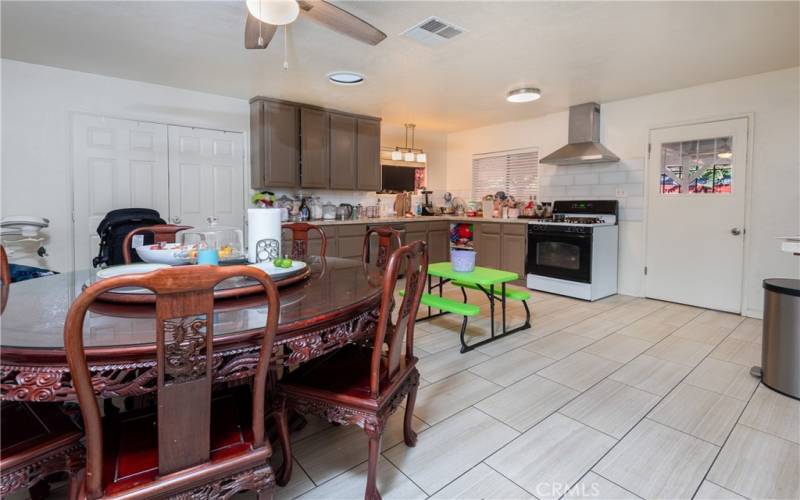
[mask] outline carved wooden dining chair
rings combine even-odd
[[[407,395],[404,424],[404,440],[407,446],[415,446],[417,437],[412,428],[412,418],[419,379],[413,348],[415,319],[426,281],[428,256],[425,242],[416,241],[395,251],[390,256],[383,278],[380,312],[375,331],[374,342],[366,344],[350,344],[322,357],[301,365],[278,383],[276,416],[279,438],[283,452],[283,463],[277,475],[278,485],[286,485],[291,477],[292,455],[288,432],[288,410],[296,410],[302,413],[316,413],[331,422],[341,424],[355,424],[364,429],[369,438],[368,472],[365,498],[371,500],[380,498],[376,483],[377,464],[380,454],[382,434],[388,419]],[[392,318],[396,303],[395,292],[401,267],[406,269],[405,290],[394,324]]]
[[[377,253],[374,264],[378,269],[385,270],[387,264],[392,251],[402,246],[400,235],[398,231],[389,227],[372,227],[367,230],[364,239],[362,253],[362,262],[366,268],[370,266],[372,255],[372,239],[373,235],[377,235]]]
[[[69,474],[69,498],[75,499],[80,482],[78,479],[79,473],[83,468],[84,452],[80,440],[83,435],[80,429],[62,410],[60,403],[4,401],[0,407],[0,426],[3,430],[3,436],[0,448],[0,498],[4,498],[16,490],[29,489],[29,494],[33,499],[46,497],[49,487],[46,482],[48,476],[62,472]]]
[[[292,259],[299,260],[305,260],[309,254],[309,231],[315,231],[319,234],[320,244],[319,256],[325,257],[327,248],[327,238],[323,229],[319,226],[303,222],[296,222],[282,224],[282,229],[289,229],[292,233],[292,243],[290,255]]]
[[[156,225],[140,227],[133,230],[127,234],[123,242],[123,259],[125,264],[130,264],[133,260],[131,251],[133,238],[137,235],[152,234],[153,238],[153,244],[164,243],[174,243],[176,240],[176,233],[183,230],[192,229],[192,226],[188,226],[165,224],[160,224]]]
[[[179,495],[186,498],[227,498],[241,490],[255,490],[260,498],[271,498],[275,478],[268,463],[272,450],[264,432],[264,408],[268,368],[279,317],[279,299],[276,285],[263,271],[247,266],[184,266],[137,275],[120,276],[100,281],[86,288],[70,308],[64,328],[65,347],[73,384],[81,407],[85,431],[86,467],[80,493],[86,497],[164,498]],[[129,286],[143,287],[156,293],[155,330],[157,383],[156,388],[157,410],[141,409],[101,418],[83,343],[83,322],[88,309],[99,296],[110,289]],[[265,290],[268,310],[252,391],[244,384],[239,390],[212,394],[213,368],[214,305],[213,288],[218,282],[237,276],[249,277],[259,282]]]

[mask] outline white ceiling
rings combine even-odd
[[[800,65],[799,2],[335,2],[383,30],[389,37],[375,48],[356,42],[302,17],[288,29],[290,70],[282,70],[284,42],[281,28],[266,51],[248,51],[243,48],[244,2],[14,2],[2,1],[2,57],[29,62],[243,98],[265,95],[376,115],[396,124],[413,120],[421,128],[449,131],[538,116],[589,100],[604,102]],[[442,47],[432,49],[400,36],[403,31],[432,14],[469,30]],[[324,75],[339,68],[360,71],[367,75],[366,84],[348,88],[328,84]],[[537,103],[506,104],[505,92],[520,84],[542,88],[543,96]]]

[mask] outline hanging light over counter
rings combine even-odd
[[[394,161],[425,163],[427,162],[427,154],[420,148],[416,148],[414,143],[415,129],[416,125],[408,123],[409,124],[404,124],[406,134],[405,147],[395,147],[394,151],[391,152],[391,159]],[[408,144],[409,130],[411,135],[411,146]]]

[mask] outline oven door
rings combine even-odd
[[[528,273],[536,275],[586,283],[591,283],[591,262],[592,238],[591,234],[543,231],[530,229],[529,234],[527,264]]]

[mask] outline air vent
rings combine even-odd
[[[418,42],[431,47],[436,47],[461,34],[466,30],[453,24],[436,17],[430,17],[417,24],[403,33],[407,37]]]

